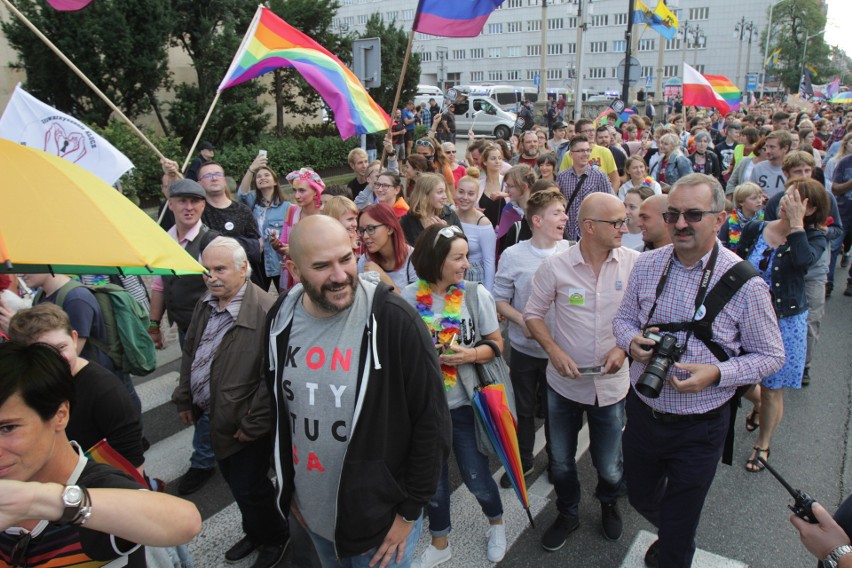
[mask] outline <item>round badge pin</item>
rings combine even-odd
[[[698,309],[695,314],[694,319],[697,320],[701,320],[705,317],[706,313],[706,307],[702,304]]]
[[[233,222],[229,221],[225,223],[224,227],[227,231],[231,231],[233,230],[235,226]]]

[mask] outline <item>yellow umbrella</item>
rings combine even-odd
[[[0,261],[0,273],[131,274],[187,274],[204,272],[204,268],[146,214],[119,192],[88,171],[60,157],[0,138]]]

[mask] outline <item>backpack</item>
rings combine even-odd
[[[123,288],[113,283],[90,287],[73,280],[59,290],[56,301],[57,306],[62,307],[66,296],[74,288],[83,286],[93,293],[101,311],[107,336],[106,344],[92,338],[88,338],[95,347],[109,356],[116,369],[138,376],[148,375],[156,369],[156,351],[152,340],[147,331],[149,316],[141,305]]]

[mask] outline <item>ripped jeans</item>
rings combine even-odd
[[[489,521],[500,519],[504,513],[498,487],[490,473],[488,457],[478,451],[475,433],[475,419],[473,408],[468,405],[451,410],[453,445],[453,450],[464,484],[476,498]],[[430,501],[427,509],[431,534],[434,538],[448,535],[451,529],[450,510],[450,491],[448,475],[448,464],[444,462],[436,493]]]

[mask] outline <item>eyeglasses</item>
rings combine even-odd
[[[26,558],[27,559],[29,545],[32,539],[32,533],[27,533],[21,536],[11,551],[10,559],[12,567],[27,566]]]
[[[761,272],[766,271],[770,263],[773,250],[768,247],[763,253],[761,260],[759,262],[758,266]]]
[[[615,230],[620,230],[627,221],[626,217],[625,219],[613,220],[591,219],[584,219],[590,221],[610,224]]]
[[[590,154],[592,150],[590,149],[571,149],[570,152],[575,153]]]
[[[210,173],[202,175],[200,179],[205,180],[216,179],[225,177],[224,173],[215,172],[217,173]]]
[[[450,225],[441,229],[436,235],[435,239],[433,243],[433,247],[436,246],[440,238],[440,237],[451,238],[454,236],[464,236],[463,231],[458,227],[454,225]]]
[[[416,141],[416,145],[419,146],[424,146],[432,148],[434,148],[434,146],[429,140],[421,139]]]
[[[376,189],[381,190],[388,189],[392,189],[395,187],[393,184],[375,183],[374,182],[373,188]]]
[[[375,224],[373,225],[367,225],[363,227],[357,227],[356,232],[360,235],[364,235],[365,233],[370,236],[374,235],[376,231],[379,227],[383,227],[387,225],[383,224]],[[394,187],[392,186],[386,186],[389,187]]]
[[[671,210],[667,211],[662,214],[664,221],[668,224],[676,224],[682,214],[687,223],[698,223],[703,219],[704,215],[711,214],[717,214],[721,212],[717,210],[702,210],[690,209],[692,210],[682,211]]]
[[[447,154],[455,154],[458,152],[455,150],[451,150],[453,151],[447,150],[444,152]]]

